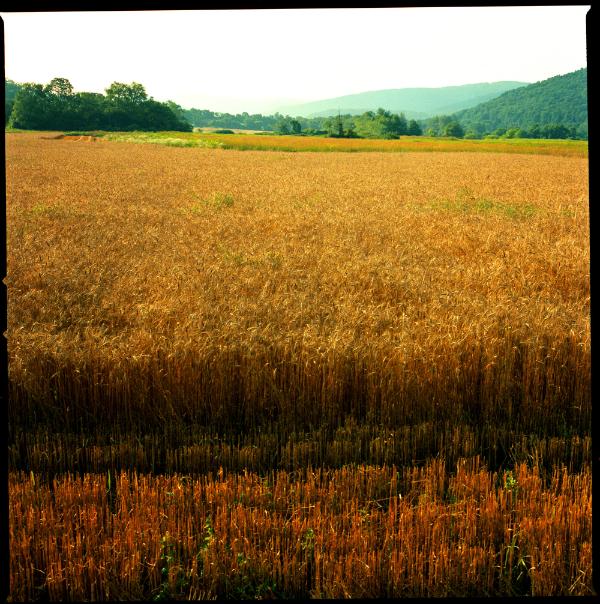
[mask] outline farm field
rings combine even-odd
[[[593,592],[591,561],[591,449],[589,227],[587,144],[577,141],[375,141],[215,134],[105,135],[96,141],[54,138],[49,132],[6,134],[11,594],[12,600],[422,596],[475,595],[587,595]],[[163,143],[174,138],[203,144]]]
[[[587,141],[579,140],[511,139],[489,140],[475,140],[438,137],[407,136],[394,140],[372,139],[340,139],[326,137],[282,135],[264,133],[260,134],[238,131],[233,134],[220,134],[211,132],[207,127],[203,132],[108,132],[98,131],[66,133],[66,138],[76,140],[82,137],[94,136],[97,141],[110,141],[161,144],[166,146],[248,150],[270,150],[292,152],[298,151],[323,152],[476,152],[509,153],[564,156],[571,157],[587,157],[588,151]],[[52,133],[57,137],[65,137],[64,133]]]
[[[227,135],[206,132],[197,134],[177,133],[151,133],[149,139],[158,143],[168,138],[171,144],[178,145],[173,139],[184,140],[189,144],[213,146],[227,149],[256,150],[304,151],[323,152],[327,151],[348,152],[432,152],[454,152],[465,151],[545,154],[578,157],[587,156],[587,141],[573,140],[541,140],[521,139],[487,140],[446,139],[438,137],[409,136],[394,140],[372,139],[340,139],[324,137],[265,134],[246,134],[238,133]],[[130,133],[106,133],[108,139],[118,140],[129,139]],[[134,140],[143,138],[143,134],[134,134]]]

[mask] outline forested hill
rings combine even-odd
[[[587,69],[583,68],[571,73],[554,77],[506,92],[494,99],[471,108],[455,112],[452,117],[465,128],[480,134],[500,128],[515,128],[530,129],[535,126],[553,123],[575,128],[578,136],[587,137]]]
[[[409,88],[372,91],[349,95],[282,108],[282,112],[292,115],[299,115],[307,117],[322,117],[341,114],[358,115],[366,111],[375,111],[379,108],[398,113],[402,112],[406,117],[418,119],[437,114],[452,112],[479,104],[517,87],[524,86],[528,83],[513,81],[501,81],[503,82],[482,83],[433,88]]]

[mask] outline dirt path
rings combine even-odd
[[[74,135],[69,135],[59,134],[59,135],[47,137],[43,136],[40,138],[47,140],[64,140],[86,142],[97,142],[99,139],[99,137],[88,135],[80,135],[82,136]]]

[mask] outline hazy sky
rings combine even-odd
[[[412,87],[432,87],[504,80],[534,82],[586,66],[586,14],[590,5],[573,6],[517,7],[338,9],[283,9],[192,11],[1,13],[5,31],[5,76],[15,81],[47,83],[54,77],[67,77],[78,91],[102,92],[114,81],[143,83],[149,95],[162,102],[170,98],[183,106],[231,112],[268,112],[291,103],[322,99],[371,90]]]

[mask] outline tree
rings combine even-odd
[[[404,114],[394,114],[380,107],[375,114],[370,111],[366,112],[361,115],[354,118],[356,131],[359,137],[392,139],[408,133],[408,125]]]
[[[502,138],[510,138],[508,139],[517,138],[522,138],[523,131],[519,128],[509,128],[505,133]]]
[[[544,126],[542,130],[542,134],[544,138],[553,139],[562,139],[569,138],[572,133],[571,129],[562,124],[552,123]]]
[[[189,131],[192,129],[190,124],[185,121],[179,120],[168,104],[158,102],[152,99],[149,99],[138,106],[135,115],[137,129],[152,131],[170,130],[181,131]]]
[[[21,86],[9,79],[5,79],[5,125],[8,124],[16,96]]]
[[[14,103],[14,102],[15,101],[11,100],[10,101],[5,99],[5,125],[7,125],[9,121],[12,111]]]
[[[51,123],[51,113],[48,95],[43,85],[32,83],[26,83],[22,85],[15,98],[9,122],[10,127],[25,129],[49,129],[53,127]]]
[[[352,121],[350,121],[346,129],[345,133],[345,137],[348,138],[359,138],[355,130],[355,129],[354,125]]]
[[[165,104],[171,111],[176,118],[180,125],[186,129],[191,131],[192,127],[190,123],[186,117],[184,109],[181,106],[174,102],[169,100]]]
[[[72,100],[72,107],[75,122],[74,129],[83,130],[88,130],[105,129],[104,103],[105,99],[103,95],[98,93],[83,92],[75,94]]]
[[[20,86],[10,113],[9,126],[26,129],[53,129],[58,130],[77,129],[132,130],[136,129],[152,131],[165,130],[191,131],[192,127],[186,120],[183,109],[171,101],[167,103],[160,103],[148,97],[143,86],[134,82],[130,85],[114,82],[106,91],[106,97],[96,93],[74,93],[73,86],[66,78],[54,78],[46,86],[30,83]]]
[[[178,104],[171,100],[169,100],[165,103],[177,118],[183,121],[187,121],[184,112],[183,108]]]
[[[340,113],[338,111],[338,115],[335,124],[336,135],[340,138],[344,136],[344,132],[343,123]]]
[[[295,134],[300,134],[302,130],[302,128],[301,123],[296,119],[294,119],[290,121],[290,125],[292,133]]]
[[[422,135],[422,130],[417,121],[413,119],[408,122],[407,127],[407,134],[413,136],[418,136]]]
[[[59,129],[72,129],[77,126],[74,111],[73,101],[74,97],[74,90],[72,85],[68,79],[58,77],[53,79],[45,86],[50,114],[50,120],[54,128]]]
[[[144,87],[138,83],[126,84],[118,82],[113,82],[106,90],[106,99],[105,112],[107,129],[112,130],[124,130],[126,131],[146,129],[151,130],[155,129],[149,124],[148,119],[149,108],[145,106],[148,101],[148,97]]]
[[[462,138],[464,135],[464,131],[461,125],[457,121],[452,121],[445,126],[444,131],[444,137],[451,137]]]
[[[107,100],[119,106],[130,105],[139,105],[149,99],[143,85],[135,82],[129,85],[127,84],[117,82],[113,82],[105,91]]]
[[[395,138],[408,133],[408,125],[405,117],[403,113],[399,114],[393,114],[389,112],[385,112],[381,117],[382,132],[385,138]]]
[[[70,97],[74,94],[74,90],[72,85],[69,80],[65,78],[61,78],[57,77],[52,79],[46,87],[47,92],[54,95],[59,98],[66,98]]]
[[[587,119],[582,122],[576,127],[576,134],[577,138],[581,138],[586,139],[588,138],[588,121]]]
[[[276,125],[276,130],[280,133],[285,135],[290,134],[291,128],[289,120],[287,118],[281,117],[278,121]]]
[[[341,138],[345,137],[344,124],[344,120],[339,112],[337,116],[328,118],[323,122],[323,126],[327,132],[327,136],[337,138]]]
[[[447,125],[454,121],[452,117],[447,115],[437,115],[424,121],[424,127],[426,130],[428,136],[445,136],[445,130]]]

